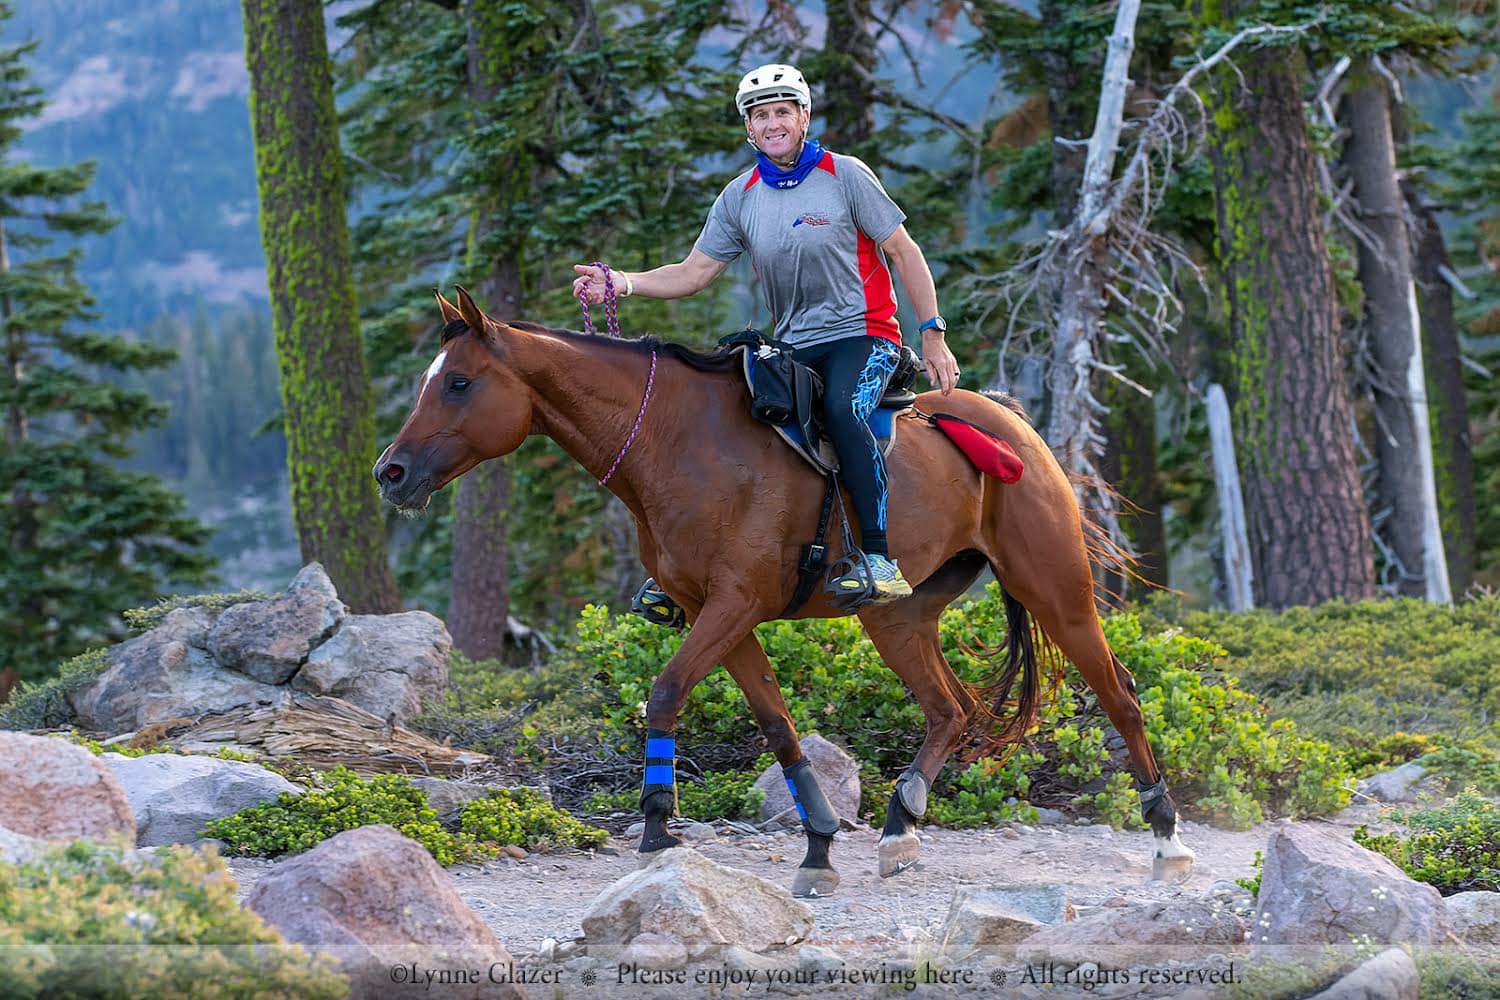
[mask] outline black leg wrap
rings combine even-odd
[[[809,834],[830,837],[838,831],[840,825],[838,816],[817,783],[810,761],[804,758],[783,771],[805,829]]]
[[[1151,812],[1167,797],[1167,787],[1164,777],[1160,777],[1155,784],[1145,784],[1139,781],[1136,782],[1136,789],[1140,797],[1141,816],[1143,821],[1149,821]]]

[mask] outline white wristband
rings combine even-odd
[[[629,273],[621,272],[625,280],[625,289],[622,297],[628,297],[633,294],[633,281]]]

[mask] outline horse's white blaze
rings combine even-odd
[[[429,382],[436,377],[442,368],[446,358],[446,350],[441,350],[425,372],[422,385],[418,394],[419,398],[425,390]]]

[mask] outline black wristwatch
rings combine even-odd
[[[945,333],[947,329],[947,322],[939,315],[931,318],[921,324],[918,329],[918,333],[923,333],[930,329],[934,329],[941,333]]]

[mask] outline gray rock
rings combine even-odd
[[[683,942],[672,936],[648,932],[636,936],[620,955],[619,964],[655,970],[680,968],[688,962],[688,950]]]
[[[592,902],[581,923],[590,945],[625,945],[644,933],[662,934],[686,943],[735,944],[758,952],[804,939],[814,926],[812,908],[792,898],[785,888],[753,875],[715,864],[691,848],[673,848],[656,853],[641,868],[621,878]]]
[[[50,842],[63,842],[78,839],[101,839],[124,833],[133,844],[137,827],[126,794],[108,765],[86,750],[63,739],[0,731],[0,815],[6,828],[13,833]]]
[[[440,817],[454,812],[471,802],[486,797],[492,789],[488,786],[470,782],[432,777],[418,777],[410,780],[425,793],[428,803]]]
[[[1002,885],[961,889],[955,894],[941,935],[944,953],[952,959],[961,959],[979,948],[1014,945],[1049,925],[1063,923],[1073,918],[1074,913],[1062,885]]]
[[[1365,962],[1324,990],[1312,996],[1308,1000],[1420,1000],[1420,974],[1411,956],[1402,948],[1389,948]]]
[[[94,681],[66,695],[81,728],[114,734],[137,730],[147,725],[177,718],[196,718],[205,713],[225,711],[242,705],[279,704],[288,699],[287,691],[220,667],[207,650],[207,638],[214,614],[204,607],[180,608],[167,615],[160,626],[110,649],[107,669]]]
[[[0,863],[12,865],[23,865],[33,860],[46,850],[49,845],[47,841],[17,833],[4,827],[0,827]]]
[[[1359,793],[1384,802],[1406,802],[1415,801],[1428,774],[1427,770],[1418,761],[1410,761],[1391,770],[1385,771],[1360,781],[1357,787]]]
[[[303,790],[279,775],[256,764],[207,757],[172,754],[153,754],[109,763],[124,789],[136,818],[138,847],[195,842],[207,822],[274,799],[283,793],[298,794]]]
[[[861,792],[858,763],[840,748],[815,733],[804,736],[800,742],[803,754],[811,761],[813,771],[819,786],[837,815],[852,822],[858,818]],[[772,764],[757,779],[754,786],[767,794],[759,813],[759,820],[764,823],[777,818],[787,825],[800,825],[780,764]]]
[[[220,665],[265,684],[280,685],[292,677],[307,659],[311,651],[324,642],[342,622],[347,612],[321,565],[313,561],[300,571],[284,594],[269,600],[236,604],[221,612],[210,627],[207,639],[208,650]]]
[[[1048,925],[1025,940],[1016,950],[1021,962],[1051,961],[1072,966],[1091,961],[1116,967],[1159,959],[1165,950],[1187,946],[1225,946],[1241,944],[1246,938],[1245,922],[1222,905],[1182,898],[1167,902],[1154,902],[1103,908],[1071,922]]]
[[[716,840],[718,835],[717,830],[710,824],[699,822],[692,822],[685,825],[681,831],[684,838],[688,840],[701,842]]]
[[[448,658],[452,640],[442,622],[424,611],[385,615],[351,615],[343,618],[336,632],[305,656],[305,662],[292,680],[292,687],[343,699],[383,718],[403,724],[420,713],[424,703],[441,698],[448,681]]]
[[[1445,940],[1448,929],[1442,898],[1434,887],[1412,880],[1386,858],[1355,844],[1344,830],[1318,825],[1292,822],[1274,829],[1267,845],[1252,939],[1256,944],[1347,944],[1354,939],[1376,942],[1434,944]]]
[[[1468,944],[1500,945],[1500,892],[1490,891],[1469,891],[1455,894],[1444,898],[1444,909],[1455,934]]]
[[[829,977],[848,964],[842,957],[830,949],[820,946],[804,945],[797,952],[798,967],[816,972],[820,980],[825,982],[829,981]]]
[[[350,980],[353,998],[429,997],[434,995],[423,981],[393,982],[390,969],[415,962],[419,969],[489,969],[494,962],[502,971],[514,965],[509,953],[479,916],[465,906],[446,873],[421,846],[387,825],[371,825],[338,834],[305,853],[280,863],[258,881],[243,903],[282,933],[286,940],[333,954]],[[495,985],[483,973],[477,983],[443,984],[442,997],[522,999],[526,993],[514,985]]]
[[[1055,809],[1044,807],[1037,807],[1038,819],[1038,825],[1047,826],[1055,826],[1066,825],[1070,822],[1066,813]]]

